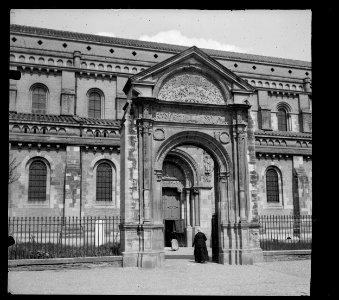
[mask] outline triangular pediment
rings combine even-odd
[[[139,91],[140,86],[153,86],[154,90],[153,95],[161,100],[169,99],[176,96],[176,92],[182,94],[182,86],[181,90],[173,88],[179,84],[183,85],[183,81],[187,84],[185,102],[191,102],[190,95],[196,96],[197,93],[203,97],[210,97],[211,92],[215,97],[214,104],[221,104],[219,98],[231,93],[233,91],[241,92],[250,94],[254,92],[254,88],[248,83],[237,75],[201,50],[195,46],[169,58],[141,72],[130,77],[124,88],[126,95],[133,86]],[[209,89],[209,95],[206,94]],[[167,94],[164,90],[168,90]]]

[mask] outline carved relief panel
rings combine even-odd
[[[175,75],[171,78],[165,82],[158,94],[158,99],[166,101],[170,101],[192,103],[201,103],[222,105],[226,104],[220,89],[205,76],[199,73],[195,72],[188,72]]]

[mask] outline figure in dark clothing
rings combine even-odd
[[[208,255],[208,253],[206,245],[206,241],[207,239],[204,233],[202,233],[200,229],[197,229],[197,234],[195,235],[192,247],[194,246],[195,247],[194,251],[195,261],[199,263],[203,263],[209,260]]]
[[[13,237],[12,236],[8,236],[8,247],[14,245],[15,243],[15,241]]]

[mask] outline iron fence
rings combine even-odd
[[[116,256],[121,255],[120,250],[120,234],[119,225],[122,219],[118,216],[111,216],[107,217],[8,217],[8,235],[14,236],[15,244],[8,248],[8,259],[22,259],[61,258],[99,256]]]
[[[291,215],[283,215],[279,216],[275,215],[263,215],[259,216],[260,230],[259,232],[260,246],[263,250],[298,250],[311,249],[312,241],[312,215],[306,215],[295,216]]]

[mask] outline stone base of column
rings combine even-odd
[[[253,263],[262,262],[264,262],[262,249],[254,248],[252,249],[222,249],[219,253],[219,262],[220,264],[241,265],[252,265]]]
[[[187,243],[187,247],[191,247],[192,245],[193,240],[192,237],[192,228],[191,226],[187,226],[186,229],[185,234],[186,232]]]
[[[122,253],[123,259],[123,267],[129,267],[150,268],[160,268],[164,266],[165,264],[165,252],[163,251],[145,251],[141,252],[124,252]]]

